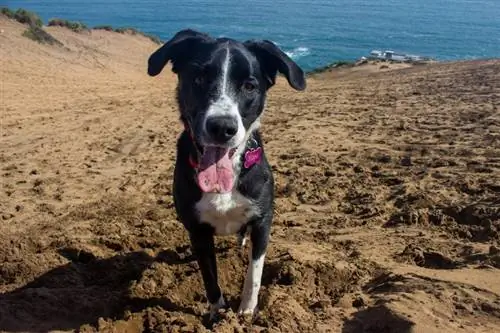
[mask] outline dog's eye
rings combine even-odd
[[[242,88],[245,91],[250,93],[254,91],[256,89],[256,85],[253,83],[249,81],[247,81],[243,83]]]

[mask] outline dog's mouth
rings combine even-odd
[[[204,146],[202,152],[200,152],[201,157],[200,157],[198,169],[197,179],[199,187],[203,192],[211,192],[226,193],[231,191],[233,187],[235,178],[232,158],[236,150],[235,148],[228,148],[216,146]]]

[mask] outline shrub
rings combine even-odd
[[[120,33],[129,33],[134,35],[138,33],[137,29],[128,27],[120,27],[122,28],[118,28],[114,29],[115,32]]]
[[[31,26],[35,26],[40,27],[44,24],[43,23],[39,16],[35,13],[26,10],[21,8],[16,11],[14,11],[6,7],[2,7],[1,10],[1,14],[2,14],[9,18],[14,19],[19,22],[24,24],[28,24]]]
[[[355,64],[351,61],[338,61],[334,63],[333,64],[333,68],[349,66],[351,66]]]
[[[335,68],[344,67],[350,67],[354,66],[354,62],[350,61],[345,61],[341,60],[343,61],[337,61],[322,67],[316,68],[308,72],[308,74],[317,74],[322,73]]]
[[[137,34],[145,37],[148,38],[154,42],[158,44],[161,44],[162,42],[159,37],[154,35],[145,33],[135,28],[129,27],[125,27],[123,28],[119,28],[115,29],[115,32],[122,33],[128,33],[133,35],[137,35]]]
[[[148,34],[141,32],[140,32],[142,35],[148,38],[152,41],[157,44],[162,44],[162,40],[157,36],[156,35]]]
[[[14,19],[21,23],[26,24],[37,27],[42,27],[43,23],[39,16],[36,14],[32,12],[28,11],[24,9],[18,9],[14,14]]]
[[[113,28],[112,26],[108,25],[99,25],[101,26],[96,26],[92,29],[101,30],[111,31],[124,34],[126,33],[134,35],[138,34],[150,39],[151,40],[155,43],[160,44],[162,43],[161,39],[157,36],[150,34],[145,33],[135,28],[131,27],[127,27]]]
[[[97,30],[114,31],[113,27],[109,25],[98,25],[100,26],[96,26],[91,29],[93,29]]]
[[[6,7],[2,7],[1,10],[1,14],[2,14],[9,18],[14,19],[15,13],[15,12],[10,9]]]
[[[31,25],[27,30],[23,32],[23,36],[31,39],[40,43],[44,43],[53,45],[57,45],[62,46],[63,44],[55,38],[40,27]]]
[[[87,26],[83,23],[76,21],[72,21],[56,18],[49,20],[48,25],[49,26],[56,26],[65,27],[71,30],[76,32],[80,32],[86,30],[87,30]]]
[[[42,28],[43,24],[42,20],[36,13],[32,12],[26,10],[21,8],[15,11],[16,12],[6,7],[1,7],[1,14],[2,14],[9,18],[14,19],[20,23],[29,25],[28,29],[23,32],[22,35],[35,41],[42,43],[62,46],[63,44],[58,40],[48,33]]]

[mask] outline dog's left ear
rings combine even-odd
[[[306,87],[306,82],[304,73],[300,67],[286,54],[276,46],[273,42],[266,40],[259,41],[251,40],[244,43],[244,46],[256,56],[269,83],[268,89],[275,84],[275,79],[278,71],[286,77],[289,84],[296,90],[304,90]]]
[[[172,70],[177,74],[178,68],[182,62],[188,60],[189,56],[195,53],[194,47],[197,44],[210,41],[211,37],[209,35],[190,29],[186,29],[178,32],[173,37],[150,56],[148,62],[148,74],[151,76],[155,76],[159,74],[167,63],[171,61],[173,64]]]

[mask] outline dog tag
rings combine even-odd
[[[262,148],[260,147],[256,147],[258,148],[246,150],[245,154],[244,167],[248,169],[249,168],[255,164],[260,163],[262,156]]]

